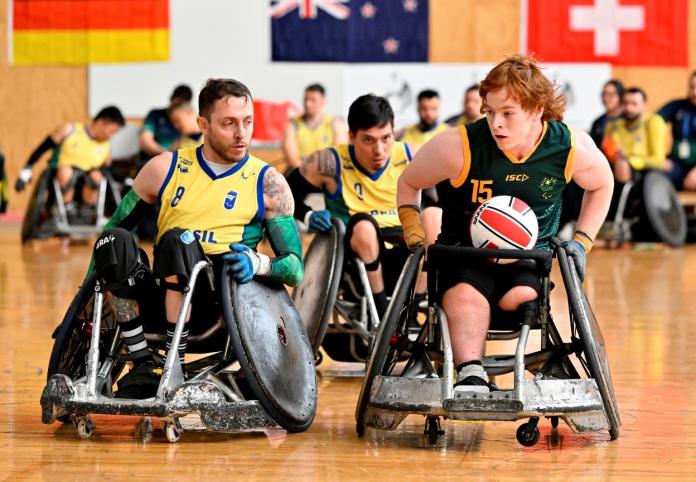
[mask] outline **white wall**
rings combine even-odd
[[[143,117],[150,108],[166,105],[173,86],[185,82],[197,91],[208,77],[232,77],[247,83],[255,98],[279,101],[289,100],[301,106],[303,88],[310,83],[321,82],[327,89],[327,109],[331,114],[346,116],[348,107],[358,94],[373,92],[382,95],[400,90],[406,83],[414,97],[423,88],[434,88],[439,91],[443,102],[442,118],[460,111],[464,88],[484,77],[490,65],[480,64],[367,64],[270,62],[270,21],[268,0],[171,0],[171,60],[167,62],[128,64],[92,65],[89,69],[89,111],[93,114],[106,104],[118,104],[128,117]],[[549,66],[548,73],[563,83],[570,82],[575,100],[569,107],[567,120],[581,128],[587,128],[592,118],[600,113],[599,93],[602,85],[610,77],[610,67],[605,64],[558,64]],[[396,115],[396,125],[400,127],[416,120],[415,105],[391,96]]]

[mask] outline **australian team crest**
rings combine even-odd
[[[224,204],[224,208],[227,210],[231,210],[234,206],[237,198],[237,192],[233,191],[229,191],[231,192],[228,192],[225,198]]]

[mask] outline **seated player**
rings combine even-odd
[[[398,134],[399,140],[410,145],[417,146],[423,145],[435,136],[448,128],[447,124],[439,123],[438,119],[440,111],[440,100],[439,95],[436,91],[427,89],[420,92],[417,98],[417,108],[419,119],[418,123],[408,127]]]
[[[616,185],[608,218],[613,219],[616,213],[618,201],[624,185],[634,179],[636,173],[643,172],[650,169],[663,171],[667,169],[665,152],[667,129],[665,122],[658,114],[646,114],[646,105],[647,97],[643,89],[633,87],[625,90],[622,96],[622,115],[608,122],[602,144],[602,149],[612,166]]]
[[[401,237],[401,229],[396,208],[396,194],[397,180],[410,161],[411,155],[408,145],[394,140],[393,127],[394,114],[387,99],[370,94],[359,97],[350,106],[348,117],[350,143],[318,151],[308,157],[297,171],[293,172],[288,179],[296,200],[295,217],[305,222],[311,232],[327,232],[331,227],[331,218],[335,217],[342,220],[347,226],[345,241],[347,253],[352,253],[364,262],[377,310],[380,317],[385,313],[387,305],[383,264],[393,268],[394,272],[385,273],[388,277],[396,279],[408,254],[405,248],[398,245],[388,248],[384,238]],[[318,188],[324,192],[327,210],[313,211],[304,202],[306,195]]]
[[[290,120],[285,128],[282,143],[282,148],[288,167],[288,171],[298,168],[305,158],[316,151],[348,142],[345,121],[339,117],[333,117],[323,111],[326,103],[324,86],[317,84],[311,84],[305,88],[303,103],[304,111],[302,115]]]
[[[495,195],[510,195],[522,199],[532,208],[538,219],[539,229],[537,249],[548,249],[550,240],[558,228],[562,191],[571,178],[586,191],[573,239],[564,243],[566,251],[573,259],[580,277],[584,276],[587,253],[608,209],[613,183],[608,163],[588,134],[563,124],[562,119],[565,103],[532,57],[517,55],[506,59],[492,69],[481,84],[480,90],[486,119],[450,130],[425,145],[399,179],[398,193],[399,213],[406,241],[411,249],[421,245],[426,241],[418,207],[420,190],[447,181],[441,203],[443,209],[442,230],[437,241],[442,244],[472,246],[469,228],[471,217],[478,206]],[[525,303],[536,301],[541,291],[540,276],[533,263],[524,261],[503,265],[481,260],[439,271],[437,300],[447,315],[458,379],[455,391],[486,392],[490,390],[487,373],[482,366],[485,342],[493,307],[512,312]]]
[[[97,201],[99,185],[103,177],[100,170],[110,164],[110,139],[125,123],[123,116],[116,106],[102,108],[89,125],[78,122],[62,125],[50,133],[46,138],[32,153],[19,174],[15,187],[18,192],[22,191],[32,178],[32,167],[48,150],[54,150],[48,166],[56,170],[56,175],[68,214],[75,213],[75,206],[73,202],[75,185],[80,178],[84,178],[84,185],[82,193],[82,201],[85,205],[93,207]]]
[[[185,149],[192,147],[197,147],[203,144],[203,135],[198,125],[197,118],[197,114],[190,103],[180,103],[169,108],[169,118],[176,129],[180,134],[179,139],[172,144],[171,150]]]
[[[463,112],[455,115],[449,118],[445,121],[450,126],[455,127],[462,126],[476,121],[482,117],[481,109],[482,101],[479,92],[480,84],[474,84],[466,89],[463,104]]]
[[[267,276],[293,286],[304,276],[300,240],[293,216],[294,202],[285,178],[272,167],[247,152],[254,125],[253,97],[245,85],[230,79],[209,79],[200,93],[198,122],[204,137],[204,145],[161,154],[148,161],[135,179],[133,188],[125,197],[95,245],[94,258],[96,274],[111,290],[126,345],[134,359],[134,367],[119,383],[117,397],[140,398],[153,396],[157,390],[159,374],[143,333],[142,303],[153,302],[152,289],[163,299],[168,324],[167,339],[170,347],[177,317],[192,268],[200,260],[211,260],[217,280],[224,261],[230,262],[234,278],[240,283],[247,283],[255,276]],[[130,231],[136,226],[147,204],[161,203],[158,219],[158,235],[154,249],[153,275],[156,286],[152,283],[148,268],[138,257],[138,251]],[[216,314],[216,295],[202,288],[194,292],[193,308]],[[277,256],[272,258],[255,251],[265,229]],[[188,328],[184,331],[178,350],[183,360],[187,343]],[[136,293],[128,293],[133,278],[140,279]]]

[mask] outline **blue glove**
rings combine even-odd
[[[309,217],[308,228],[308,232],[317,232],[321,233],[328,232],[331,228],[332,224],[331,219],[331,215],[328,210],[322,210],[320,211],[312,211]]]
[[[228,246],[234,252],[223,255],[223,259],[227,261],[231,264],[231,269],[234,278],[238,283],[243,284],[247,283],[252,280],[255,273],[255,269],[252,257],[254,252],[247,246],[239,243],[233,243]]]
[[[572,258],[581,282],[584,281],[586,262],[586,251],[584,246],[577,240],[569,240],[564,242],[561,244],[568,256]]]

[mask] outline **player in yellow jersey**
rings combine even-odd
[[[474,84],[467,88],[465,92],[463,104],[463,111],[447,119],[445,123],[453,127],[463,126],[470,123],[474,122],[483,117],[481,112],[482,100],[479,93],[480,84]]]
[[[418,123],[408,127],[398,134],[398,139],[413,146],[419,146],[424,144],[438,134],[447,129],[448,125],[438,122],[438,118],[440,113],[440,100],[439,95],[436,91],[428,89],[420,92],[417,98],[417,108],[419,119]]]
[[[199,95],[199,125],[204,137],[203,146],[160,154],[148,161],[134,180],[133,188],[125,197],[95,245],[94,267],[99,278],[111,292],[126,345],[134,360],[134,367],[119,383],[117,397],[138,398],[152,396],[156,391],[159,377],[144,334],[139,312],[161,294],[170,328],[167,333],[168,346],[173,338],[174,326],[192,268],[199,261],[209,259],[219,283],[223,262],[227,261],[237,282],[246,284],[255,276],[266,276],[294,286],[303,276],[301,241],[293,218],[294,204],[291,192],[284,177],[266,163],[248,153],[254,125],[253,99],[246,86],[232,79],[209,79]],[[146,205],[161,204],[158,220],[158,237],[155,245],[152,276],[148,265],[138,255],[138,250],[130,231],[137,225]],[[219,316],[215,295],[221,292],[219,285],[213,293],[202,283],[194,291],[193,306],[194,320],[204,313],[207,319]],[[254,251],[265,230],[277,257],[270,257]],[[182,360],[185,354],[188,329],[185,329],[178,350]]]
[[[347,250],[362,260],[365,266],[378,313],[380,317],[384,314],[387,304],[385,289],[393,285],[408,254],[401,244],[387,249],[385,240],[400,238],[402,233],[396,206],[396,189],[398,178],[411,160],[411,152],[408,145],[394,140],[393,125],[393,111],[387,99],[370,94],[359,97],[350,107],[348,117],[350,143],[318,151],[307,158],[299,169],[291,174],[288,179],[296,200],[295,217],[305,222],[311,232],[324,232],[330,230],[332,217],[341,219],[347,226],[345,241]],[[327,210],[313,212],[304,202],[306,194],[320,188],[324,194]],[[383,263],[387,272],[383,275]]]
[[[325,88],[319,84],[311,84],[304,90],[304,111],[302,115],[289,121],[285,129],[282,144],[283,151],[289,170],[299,167],[303,159],[316,151],[335,145],[347,143],[347,131],[344,120],[339,117],[333,117],[324,112],[325,104]]]
[[[179,139],[174,142],[170,150],[174,151],[180,149],[193,147],[197,147],[203,144],[203,135],[197,121],[197,115],[193,107],[190,103],[180,103],[169,108],[169,116],[170,120],[180,135]]]
[[[49,134],[43,142],[33,151],[19,175],[15,185],[16,191],[21,192],[32,179],[32,167],[48,150],[54,150],[48,166],[56,170],[56,175],[68,212],[73,209],[74,188],[79,178],[84,178],[84,185],[82,193],[82,201],[88,205],[95,205],[98,194],[98,188],[103,176],[100,170],[110,163],[110,149],[109,140],[125,123],[122,113],[116,106],[109,106],[102,109],[88,125],[77,122],[61,125]]]

